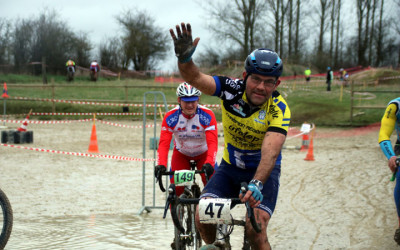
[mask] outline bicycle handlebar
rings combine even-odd
[[[169,175],[175,175],[173,174],[177,171],[167,171],[163,172],[159,172],[157,176],[156,177],[158,183],[161,191],[164,192],[166,191],[162,182],[162,176]],[[195,171],[195,174],[205,174],[206,182],[210,181],[209,180],[209,176],[208,176],[206,171],[202,169],[203,170],[196,170],[197,166],[197,163],[193,160],[190,161],[191,169]]]
[[[167,200],[164,213],[164,217],[162,218],[165,218],[166,212],[170,204],[171,204],[171,215],[173,219],[175,225],[181,232],[185,232],[181,224],[180,226],[179,220],[173,218],[177,218],[176,209],[176,204],[180,203],[183,204],[198,204],[200,200],[200,198],[186,198],[176,197],[175,186],[174,184],[171,184],[169,188],[170,194]],[[260,226],[256,221],[254,213],[254,209],[250,206],[249,202],[245,202],[246,209],[247,211],[247,215],[251,222],[252,226],[257,233],[261,233],[261,229]],[[240,199],[241,198],[231,198],[231,204],[234,205],[240,204],[242,203]],[[244,194],[248,190],[247,183],[243,182],[242,184],[241,182],[241,190]]]

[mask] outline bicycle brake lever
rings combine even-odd
[[[167,218],[166,217],[166,214],[170,205],[169,196],[166,202],[163,215],[163,219]]]
[[[160,189],[163,193],[164,192],[166,191],[163,185],[162,181],[161,177],[162,179],[162,177],[161,173],[158,173],[157,177],[157,181],[159,184]]]
[[[169,191],[169,195],[166,201],[165,207],[164,208],[163,219],[165,219],[166,215],[167,212],[172,200],[174,199],[175,193],[175,187],[170,186],[168,190]],[[165,192],[165,189],[164,190]]]

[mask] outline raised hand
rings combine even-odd
[[[195,50],[200,39],[198,37],[193,41],[192,37],[192,33],[191,26],[190,24],[181,23],[181,26],[177,25],[176,26],[176,36],[175,34],[173,30],[174,29],[170,29],[170,33],[172,38],[174,42],[174,48],[176,56],[177,56],[180,63],[185,63],[190,61]]]

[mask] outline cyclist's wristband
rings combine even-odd
[[[263,183],[260,181],[256,179],[254,179],[249,182],[255,185],[256,186],[257,186],[260,191],[263,189]]]

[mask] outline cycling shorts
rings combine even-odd
[[[252,179],[257,169],[242,169],[229,164],[223,160],[222,161],[218,168],[203,190],[201,197],[226,198],[239,198],[240,186],[241,182],[249,183]],[[275,166],[268,179],[264,184],[261,192],[263,195],[263,201],[257,208],[261,209],[268,213],[272,216],[276,205],[279,188],[279,183],[281,168],[280,164]]]

